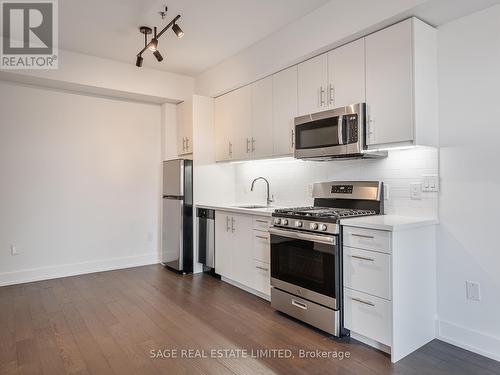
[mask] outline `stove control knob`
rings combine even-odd
[[[327,225],[325,224],[321,224],[320,229],[322,231],[326,231],[327,229]]]
[[[295,223],[295,227],[299,228],[302,227],[302,222],[300,221],[296,221]]]
[[[282,221],[282,225],[288,225],[288,220],[287,219],[283,219]]]
[[[318,228],[318,224],[316,223],[311,223],[310,225],[310,229],[315,230],[319,229]]]
[[[277,218],[274,219],[274,224],[278,225],[281,224],[281,219]]]

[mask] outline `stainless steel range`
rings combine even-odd
[[[383,214],[383,186],[382,182],[368,181],[359,182],[349,181],[336,181],[314,184],[313,189],[314,206],[275,210],[273,224],[270,229],[271,237],[271,303],[274,308],[336,336],[343,336],[342,301],[342,259],[340,219],[370,215]]]

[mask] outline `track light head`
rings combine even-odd
[[[157,60],[159,62],[160,62],[164,59],[163,58],[159,51],[157,50],[153,52],[153,54]]]
[[[149,48],[152,51],[156,51],[158,46],[158,39],[154,38],[150,41],[148,49]]]
[[[183,31],[178,24],[174,23],[172,27],[172,29],[178,38],[182,38],[184,36],[184,32]]]
[[[143,62],[143,58],[142,55],[137,55],[136,64],[137,67],[142,67]]]

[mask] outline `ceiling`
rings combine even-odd
[[[59,0],[59,48],[81,53],[135,64],[135,56],[143,46],[144,40],[138,29],[139,25],[156,26],[160,29],[179,13],[181,17],[178,23],[186,33],[182,39],[177,39],[174,33],[170,31],[162,36],[159,42],[159,49],[165,59],[159,64],[150,52],[145,54],[144,66],[192,76],[196,76],[207,69],[230,57],[288,24],[324,4],[330,0],[168,0],[164,1],[150,0]],[[164,9],[165,5],[169,6],[166,19],[162,20],[158,12]]]

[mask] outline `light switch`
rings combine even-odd
[[[422,191],[427,192],[438,192],[439,190],[439,179],[438,175],[423,175],[422,178],[422,184],[423,186]]]

